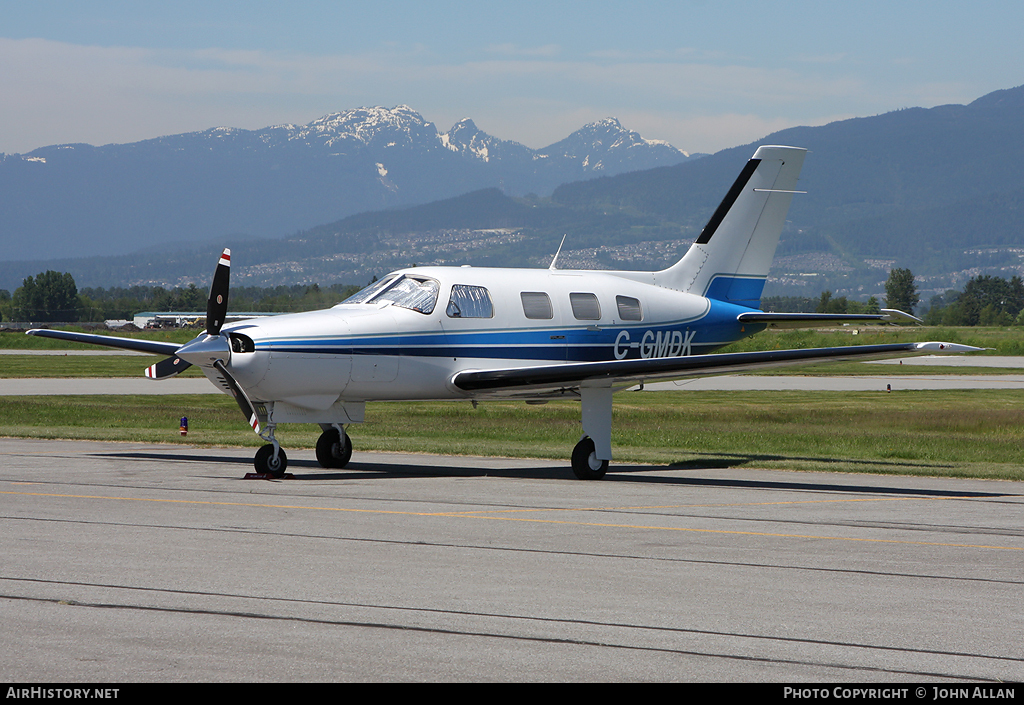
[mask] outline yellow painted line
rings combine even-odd
[[[112,496],[0,491],[0,495],[9,495],[157,503],[287,509],[393,515],[477,519],[605,528],[682,532],[708,534],[839,541],[945,547],[989,549],[993,550],[1024,551],[1024,547],[1020,547],[885,539],[793,534],[731,530],[700,529],[685,527],[589,522],[549,519],[494,516],[484,513],[452,512],[419,512],[388,510],[256,503],[222,502],[199,500],[165,499]],[[546,510],[571,512],[580,511],[571,508]]]
[[[941,501],[959,499],[972,499],[969,496],[926,497],[887,497],[844,499],[825,499],[732,503],[653,505],[622,506],[565,508],[538,508],[495,510],[478,510],[453,513],[468,516],[475,514],[489,514],[497,511],[502,513],[565,511],[630,511],[699,508],[743,507],[818,504],[862,502],[909,501]]]
[[[0,491],[0,494],[62,498],[89,499],[179,504],[264,508],[287,509],[301,509],[305,510],[387,514],[392,514],[420,516],[444,516],[447,514],[441,513],[416,512],[328,507],[319,507],[303,505],[288,505],[257,503],[223,502],[199,500],[165,499],[115,496],[86,495],[5,491]]]
[[[466,516],[465,518],[483,518],[501,521],[514,521],[612,528],[622,528],[690,532],[695,533],[805,539],[910,545],[992,549],[997,550],[1024,551],[1024,547],[1017,547],[971,544],[899,540],[893,539],[881,539],[832,536],[808,535],[728,530],[700,529],[681,527],[581,522],[540,519],[526,519],[511,517]]]

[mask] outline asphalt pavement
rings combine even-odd
[[[260,681],[541,681],[924,682],[946,684],[1024,680],[1024,544],[1022,483],[881,475],[853,475],[756,470],[615,465],[603,482],[577,482],[564,462],[358,452],[346,470],[322,471],[309,450],[290,453],[291,478],[275,481],[241,479],[251,467],[251,451],[116,443],[0,439],[0,603],[4,614],[0,677],[9,682]]]

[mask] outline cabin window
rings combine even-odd
[[[446,312],[449,318],[493,318],[493,305],[488,291],[485,287],[465,285],[453,285],[450,299]]]
[[[578,320],[600,320],[601,316],[601,310],[599,302],[596,295],[591,293],[570,293],[570,301],[574,317]]]
[[[396,275],[375,283],[341,303],[346,304],[389,304],[427,314],[434,310],[438,296],[439,286],[437,280],[401,275]]]
[[[619,318],[624,321],[640,321],[643,319],[641,305],[638,299],[624,296],[616,296],[616,301]]]
[[[527,319],[553,319],[551,300],[547,293],[540,292],[522,292],[521,297],[524,313]]]

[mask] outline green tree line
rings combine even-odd
[[[995,276],[981,275],[970,280],[966,285],[963,292],[948,290],[943,294],[932,297],[931,306],[924,319],[927,325],[968,326],[997,326],[1024,325],[1024,281],[1017,275],[1008,280]]]
[[[23,285],[12,294],[6,290],[0,290],[0,320],[43,323],[62,322],[99,322],[110,319],[131,319],[135,314],[146,311],[176,311],[206,313],[208,292],[193,284],[168,290],[158,286],[143,286],[78,289],[71,274],[49,271],[23,279]],[[349,297],[361,287],[353,285],[335,284],[323,288],[315,284],[269,287],[233,287],[230,294],[230,310],[240,312],[295,312],[329,307]]]
[[[109,319],[129,319],[142,311],[187,311],[205,313],[207,292],[193,284],[168,290],[158,286],[144,286],[78,289],[71,274],[48,271],[26,278],[14,294],[0,289],[0,321],[53,322],[98,322]],[[1008,280],[996,276],[980,275],[970,280],[962,291],[951,290],[931,298],[924,320],[927,325],[966,326],[995,326],[1024,325],[1024,281],[1017,275]],[[327,308],[349,297],[361,287],[354,285],[334,284],[324,288],[315,284],[268,287],[232,287],[229,310],[240,312],[294,312]],[[831,313],[878,313],[881,304],[873,297],[862,303],[825,291],[818,297],[766,297],[761,304],[764,310]],[[912,273],[905,269],[893,269],[886,284],[887,306],[912,313],[919,300]]]

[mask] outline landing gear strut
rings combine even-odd
[[[287,466],[287,456],[274,436],[275,424],[267,424],[266,435],[260,434],[262,439],[270,441],[269,445],[262,446],[257,452],[254,459],[254,465],[257,473],[268,474],[276,478],[284,477]]]
[[[352,445],[351,440],[345,431],[335,424],[323,431],[316,444],[316,457],[320,465],[325,468],[340,469],[346,466],[352,456]]]
[[[596,459],[595,442],[588,436],[580,440],[573,450],[571,461],[573,471],[576,477],[581,480],[599,480],[603,478],[609,465],[609,461]]]

